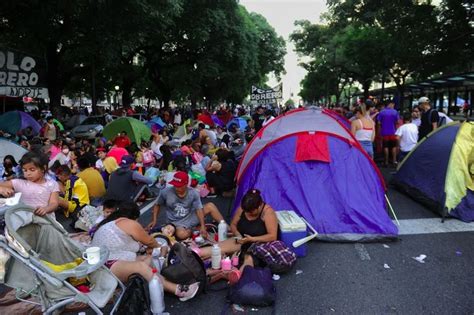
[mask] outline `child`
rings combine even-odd
[[[4,180],[8,180],[19,177],[20,173],[18,165],[15,159],[12,155],[7,155],[4,157],[3,164],[3,174],[1,174],[1,176],[0,181]]]
[[[0,187],[12,189],[16,192],[22,193],[20,201],[26,205],[35,208],[35,214],[41,216],[48,215],[55,219],[54,212],[58,207],[59,203],[59,185],[54,181],[48,180],[44,177],[47,171],[47,165],[48,161],[47,157],[34,152],[29,152],[24,155],[20,161],[20,165],[25,179],[14,179],[1,183],[0,182]]]
[[[74,212],[78,210],[84,206],[90,204],[90,200],[88,191],[87,186],[84,181],[80,178],[72,174],[72,173],[68,166],[62,164],[58,169],[56,174],[58,179],[65,187],[65,194],[64,198],[59,198],[59,206],[63,208],[65,216],[69,218],[69,214]]]
[[[154,166],[155,162],[155,157],[153,152],[150,148],[148,143],[144,141],[143,143],[142,141],[141,149],[142,153],[143,165],[146,169],[147,168]]]
[[[176,243],[175,232],[176,234],[176,226],[172,223],[167,223],[161,228],[160,232],[152,233],[151,235],[157,242],[160,246],[159,245],[160,250],[160,254],[157,256],[166,257],[170,247]]]

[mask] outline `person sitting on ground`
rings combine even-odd
[[[34,214],[41,216],[48,215],[55,219],[54,211],[58,208],[59,200],[59,187],[56,181],[46,179],[48,159],[45,155],[41,155],[35,152],[29,152],[24,154],[20,161],[20,165],[25,179],[14,179],[4,182],[0,182],[0,193],[8,198],[17,192],[22,193],[20,201],[26,205],[36,209]]]
[[[412,114],[408,112],[403,115],[404,124],[397,129],[395,134],[398,138],[400,150],[399,153],[399,161],[403,160],[406,155],[416,146],[418,139],[418,128],[412,121]]]
[[[0,174],[0,181],[10,180],[19,177],[21,172],[20,168],[14,157],[11,155],[7,155],[4,157],[3,164],[3,174]]]
[[[80,157],[78,160],[78,166],[80,170],[78,177],[82,179],[85,183],[87,187],[89,194],[90,200],[92,205],[96,206],[100,205],[102,199],[106,192],[105,184],[103,178],[98,170],[92,167],[89,160],[85,157]]]
[[[56,171],[56,175],[58,179],[64,186],[64,197],[59,199],[59,206],[64,210],[64,214],[67,218],[72,213],[79,211],[83,207],[90,204],[89,194],[86,183],[80,178],[72,173],[70,169],[65,165],[61,165]]]
[[[121,281],[126,282],[130,276],[135,273],[139,274],[148,281],[151,281],[153,275],[151,267],[151,257],[147,255],[143,256],[138,256],[137,254],[142,244],[151,249],[160,247],[155,239],[147,233],[137,221],[140,215],[140,212],[136,204],[132,202],[123,202],[117,210],[99,224],[96,232],[94,233],[91,246],[105,246],[109,251],[109,259],[106,264],[113,274],[117,276]],[[194,297],[199,288],[199,283],[195,283],[188,285],[178,285],[171,282],[162,277],[158,274],[162,281],[164,290],[179,297],[181,301],[185,301]]]
[[[217,208],[213,203],[208,203],[203,206],[198,192],[194,189],[188,188],[189,178],[188,174],[179,170],[174,175],[173,179],[170,183],[173,187],[167,187],[161,191],[153,211],[152,221],[147,228],[152,229],[156,224],[161,207],[165,209],[167,216],[167,222],[172,223],[176,226],[176,236],[179,240],[190,238],[192,229],[198,227],[204,237],[207,236],[205,224],[205,216],[209,215],[217,222],[223,221],[223,217]]]
[[[225,192],[230,192],[235,188],[235,184],[234,180],[237,167],[235,162],[229,159],[230,152],[223,149],[218,149],[212,158],[206,166],[206,179],[212,195],[214,193],[220,195]]]
[[[131,145],[131,141],[129,137],[127,136],[127,132],[125,131],[121,131],[113,140],[113,144],[118,147],[123,148],[125,148]]]
[[[151,179],[142,175],[136,171],[130,169],[135,160],[132,156],[127,155],[122,158],[120,168],[113,172],[110,176],[105,199],[113,199],[119,201],[131,201],[139,196],[143,192],[147,185],[149,185],[153,183]]]
[[[95,168],[100,172],[104,171],[105,169],[103,162],[104,161],[106,157],[106,153],[105,148],[101,147],[98,147],[96,151],[96,155],[98,158],[95,163]]]
[[[62,145],[61,152],[57,153],[49,162],[47,167],[51,168],[57,160],[61,165],[67,165],[68,167],[72,167],[72,156],[73,154],[68,144],[64,143]]]

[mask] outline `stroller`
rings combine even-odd
[[[117,287],[120,287],[120,292],[113,305],[112,314],[114,313],[125,291],[125,287],[104,264],[108,258],[108,249],[101,248],[99,264],[91,265],[84,261],[73,268],[61,271],[55,271],[44,261],[57,265],[69,263],[81,257],[85,249],[69,237],[67,231],[56,221],[46,216],[40,217],[33,214],[33,208],[19,204],[6,210],[4,217],[5,223],[5,236],[0,235],[0,248],[9,253],[11,257],[5,265],[5,271],[4,284],[16,290],[15,298],[26,302],[41,305],[42,312],[46,314],[59,313],[66,305],[76,302],[81,302],[86,304],[98,314],[103,314],[101,310],[112,298]],[[67,280],[86,278],[90,284],[88,293],[81,292]],[[32,300],[24,300],[28,297],[32,297]]]

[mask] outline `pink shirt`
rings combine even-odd
[[[50,156],[50,160],[54,159],[55,156],[60,152],[61,152],[61,148],[60,147],[56,147],[54,144],[52,147],[51,145],[50,154],[51,152]]]
[[[129,154],[127,150],[123,148],[119,147],[114,147],[108,152],[107,157],[112,157],[116,160],[118,165],[120,165],[123,156],[124,156]]]
[[[39,184],[29,181],[22,179],[14,179],[11,181],[15,192],[20,192],[22,193],[20,201],[26,205],[30,206],[34,208],[47,206],[49,203],[50,197],[53,192],[59,192],[59,186],[57,182],[52,180],[46,180],[46,182]]]

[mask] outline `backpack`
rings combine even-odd
[[[148,283],[141,275],[137,274],[132,274],[128,280],[126,289],[122,298],[117,308],[116,314],[120,315],[137,314],[151,314],[150,300],[148,287]]]
[[[446,122],[446,117],[444,116],[439,115],[439,112],[438,115],[438,123],[437,121],[438,127],[445,125],[446,125],[447,121]],[[430,109],[428,116],[428,120],[431,125],[431,120],[432,112],[436,110],[433,109]]]
[[[249,266],[245,266],[239,281],[234,285],[230,287],[227,297],[228,301],[232,304],[262,306],[269,306],[274,304],[276,299],[276,290],[273,284],[272,274],[269,268],[256,268]]]
[[[204,290],[207,284],[207,276],[203,261],[195,252],[180,243],[175,243],[171,248],[165,265],[161,271],[161,275],[168,280],[177,284],[189,285],[195,282],[200,282],[200,284],[198,293]]]

